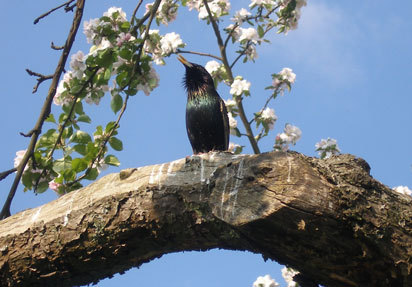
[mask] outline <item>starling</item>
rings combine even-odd
[[[186,121],[186,127],[188,135],[194,154],[202,153],[206,153],[210,151],[227,151],[229,142],[229,124],[226,106],[224,102],[220,97],[215,88],[213,80],[211,76],[203,66],[189,62],[179,54],[178,59],[185,67],[186,71],[183,83],[187,92]]]

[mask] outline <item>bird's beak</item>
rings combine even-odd
[[[179,54],[178,56],[178,60],[184,65],[190,68],[193,66],[190,62],[187,61],[184,57]]]

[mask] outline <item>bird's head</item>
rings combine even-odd
[[[211,88],[214,88],[214,84],[213,80],[211,76],[205,68],[200,65],[193,63],[188,62],[183,56],[179,55],[178,59],[185,67],[186,71],[185,76],[183,80],[183,83],[188,92],[195,92],[204,91]]]

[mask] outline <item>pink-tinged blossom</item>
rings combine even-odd
[[[231,94],[235,96],[239,96],[243,94],[245,92],[249,92],[249,91],[251,84],[249,81],[245,80],[241,77],[237,76],[239,77],[236,77],[231,86],[230,93]]]
[[[14,168],[18,168],[18,167],[20,164],[27,150],[21,150],[16,152],[16,157],[14,159]],[[27,164],[24,170],[26,170],[28,168]]]
[[[255,282],[253,283],[253,287],[276,287],[281,286],[274,280],[276,279],[272,279],[270,275],[266,275],[264,276],[259,276]]]
[[[191,0],[187,1],[186,5],[188,8],[190,12],[193,9],[197,9],[195,10],[199,11],[200,7],[201,6],[203,1],[201,0]]]
[[[176,19],[177,15],[178,6],[174,1],[170,0],[163,0],[160,4],[156,13],[156,20],[167,26],[168,24]],[[146,4],[146,13],[149,13],[152,6],[153,6],[154,2]]]
[[[248,60],[254,60],[258,58],[258,55],[256,50],[256,46],[254,45],[249,45],[245,51],[245,54]]]
[[[273,79],[272,85],[274,89],[278,90],[283,97],[284,93],[285,88],[286,89],[290,90],[291,85],[295,82],[296,78],[296,74],[289,68],[284,68],[277,74],[272,75]]]
[[[287,283],[287,287],[294,287],[298,286],[296,282],[293,279],[294,276],[298,274],[299,274],[299,272],[290,268],[285,267],[281,269],[282,276],[286,282]]]
[[[281,0],[279,4],[280,4],[279,11],[279,15],[283,15],[277,20],[277,25],[283,30],[279,30],[282,32],[282,31],[286,34],[287,34],[289,30],[293,30],[297,28],[298,26],[298,22],[300,18],[301,14],[301,8],[307,4],[305,0],[296,0],[296,5],[294,10],[289,13],[283,13],[284,10],[288,8],[288,4],[289,4],[291,0]]]
[[[411,190],[406,186],[397,186],[399,187],[395,187],[392,189],[399,193],[407,195],[412,196],[412,190]]]
[[[54,191],[57,192],[61,185],[60,183],[57,183],[53,180],[49,182],[49,188]]]
[[[129,33],[127,33],[121,32],[118,37],[117,40],[116,46],[121,47],[125,42],[134,41],[135,39],[136,38]]]

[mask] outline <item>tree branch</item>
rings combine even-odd
[[[65,10],[66,12],[72,9],[72,8],[69,8],[71,3],[75,1],[76,0],[70,0],[54,8],[43,14],[34,20],[34,24],[36,24],[43,18],[44,18],[53,12],[65,6],[66,6]],[[75,5],[71,6],[73,7]]]
[[[294,153],[275,152],[258,155],[237,155],[221,152],[194,156],[163,164],[123,170],[118,174],[107,175],[89,186],[65,195],[54,201],[34,209],[25,210],[0,222],[0,281],[6,286],[70,286],[87,284],[140,265],[167,253],[188,250],[207,250],[213,248],[249,250],[299,270],[305,282],[314,282],[327,286],[411,286],[412,222],[412,197],[399,194],[375,180],[369,174],[369,166],[365,161],[350,155],[335,156],[327,160],[321,160]]]

